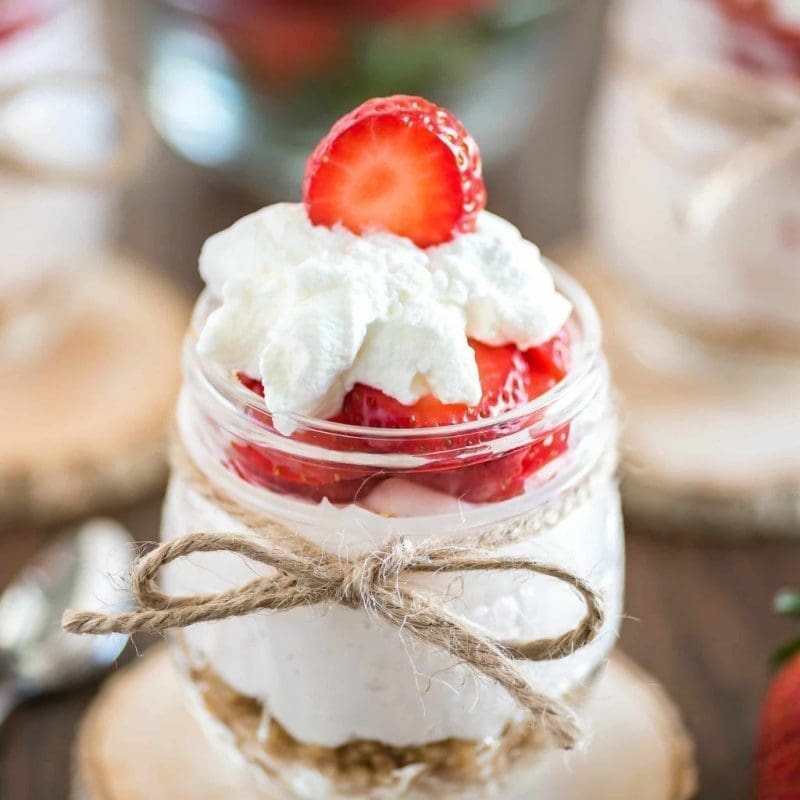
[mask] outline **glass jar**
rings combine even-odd
[[[616,430],[598,321],[590,300],[573,280],[554,267],[559,290],[572,301],[572,365],[566,377],[541,397],[501,417],[440,429],[375,429],[296,417],[290,435],[277,432],[261,399],[235,378],[201,361],[195,347],[197,334],[217,300],[201,296],[185,349],[183,390],[178,404],[177,434],[181,446],[212,491],[203,493],[182,470],[173,471],[163,515],[163,540],[194,532],[247,532],[249,528],[209,498],[219,491],[262,521],[279,521],[323,550],[349,558],[373,551],[398,535],[419,541],[474,540],[501,527],[529,523],[540,532],[530,537],[509,536],[497,553],[545,560],[587,580],[604,601],[606,618],[596,639],[562,658],[519,665],[534,687],[550,697],[577,705],[614,642],[621,614],[623,571],[623,533],[614,467]],[[545,738],[503,690],[442,652],[360,609],[331,604],[254,615],[192,626],[172,639],[200,719],[235,756],[252,766],[271,796],[319,800],[324,797],[483,798],[491,787],[498,797],[523,797]],[[567,585],[541,575],[472,572],[415,576],[412,581],[442,601],[448,610],[493,636],[516,640],[555,636],[575,626],[582,616],[583,602]],[[164,574],[167,591],[178,594],[231,589],[270,571],[230,553],[200,553],[169,566]],[[492,495],[486,489],[499,474],[517,476]]]
[[[547,94],[554,58],[564,40],[563,15],[555,13],[567,0],[335,0],[276,0],[267,4],[258,0],[152,0],[147,7],[147,91],[153,122],[164,138],[182,155],[197,163],[219,169],[263,198],[297,196],[307,156],[338,118],[368,98],[399,93],[422,95],[453,110],[480,143],[485,166],[519,147]]]
[[[57,340],[73,308],[75,278],[112,242],[121,180],[129,178],[142,156],[145,131],[129,89],[103,71],[105,64],[100,37],[100,12],[95,2],[11,2],[0,7],[0,359],[16,361],[41,356]]]
[[[590,244],[622,291],[644,306],[644,314],[660,318],[665,327],[730,345],[800,351],[800,319],[795,308],[800,291],[800,70],[779,57],[786,45],[764,35],[754,39],[752,29],[724,12],[734,0],[623,0],[615,5],[610,19],[608,63],[590,131],[586,207]]]

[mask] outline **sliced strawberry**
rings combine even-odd
[[[422,248],[449,241],[456,232],[474,231],[476,218],[486,201],[478,147],[454,115],[422,98],[398,95],[369,100],[338,121],[309,158],[304,179],[303,196],[309,217],[314,224],[329,226],[341,224],[356,234],[378,229],[409,238]]]
[[[494,348],[471,339],[470,344],[475,354],[483,394],[478,405],[444,404],[432,395],[427,395],[411,406],[404,405],[377,389],[361,384],[356,385],[347,395],[337,420],[352,425],[383,428],[424,428],[445,426],[493,417],[522,405],[545,391],[558,381],[548,373],[536,373],[520,349],[513,345]]]
[[[531,444],[498,456],[441,470],[420,472],[412,475],[411,479],[418,483],[472,503],[496,502],[517,496],[523,492],[527,478],[568,450],[569,424],[534,440]]]
[[[551,341],[522,353],[514,344],[495,348],[476,341],[469,342],[475,353],[483,394],[478,405],[444,404],[429,394],[410,407],[369,386],[357,385],[348,394],[335,421],[359,427],[412,429],[417,428],[442,428],[442,435],[426,439],[425,443],[361,438],[343,441],[336,436],[302,432],[294,437],[330,449],[352,449],[370,452],[403,452],[412,446],[415,453],[445,453],[489,441],[510,432],[508,427],[495,431],[448,435],[446,426],[495,417],[529,402],[562,380],[569,365],[569,336],[564,330]],[[566,424],[512,451],[496,455],[482,454],[466,461],[460,457],[447,462],[441,460],[412,472],[378,474],[368,468],[307,460],[243,442],[234,442],[229,449],[230,466],[244,479],[279,492],[290,493],[316,500],[326,498],[333,502],[351,502],[366,495],[375,484],[389,477],[402,477],[470,502],[495,502],[521,494],[527,478],[567,450],[570,426]],[[241,383],[263,398],[264,390],[260,381],[240,374]],[[517,420],[515,429],[522,429],[534,419]]]
[[[566,325],[556,336],[541,345],[530,348],[524,353],[534,374],[542,374],[551,376],[556,383],[563,379],[568,372],[571,365],[571,358],[572,352],[570,335]],[[539,391],[537,395],[543,392]]]

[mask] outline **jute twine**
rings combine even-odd
[[[350,559],[326,552],[282,524],[246,508],[211,483],[179,443],[173,447],[173,468],[196,492],[250,529],[250,533],[197,532],[163,543],[133,564],[130,586],[139,610],[118,615],[66,610],[62,622],[64,629],[76,634],[155,633],[209,621],[247,615],[264,610],[285,611],[297,607],[336,603],[353,608],[361,608],[443,651],[503,687],[560,748],[572,748],[581,735],[575,714],[565,705],[535,690],[517,667],[517,661],[535,662],[562,658],[595,640],[605,619],[601,598],[583,579],[562,568],[529,558],[497,555],[497,548],[551,529],[575,508],[585,502],[595,483],[609,474],[610,460],[605,458],[583,481],[539,513],[485,530],[482,535],[469,540],[413,541],[407,537],[397,537],[375,551]],[[503,641],[490,637],[446,609],[444,600],[423,592],[402,580],[417,573],[526,571],[555,579],[577,591],[585,605],[585,614],[577,626],[558,636],[527,641]],[[162,566],[199,552],[231,552],[273,568],[277,573],[216,594],[172,597],[159,591],[155,581]]]
[[[678,167],[687,168],[698,175],[697,183],[678,211],[679,218],[692,230],[704,234],[718,221],[745,189],[769,172],[800,155],[800,82],[784,80],[771,81],[730,66],[717,66],[684,60],[661,65],[640,54],[632,52],[618,42],[612,52],[612,64],[640,82],[643,89],[638,111],[642,138],[653,150]],[[696,119],[708,126],[727,129],[741,141],[730,152],[711,161],[690,156],[674,136],[675,120],[679,117]]]
[[[718,222],[742,192],[766,174],[800,155],[800,96],[767,91],[763,82],[740,72],[689,65],[676,65],[658,71],[651,76],[642,117],[645,136],[652,145],[666,153],[675,152],[677,148],[670,135],[674,116],[681,114],[698,118],[707,125],[723,126],[741,136],[743,141],[717,163],[704,170],[679,212],[689,229],[704,233]]]

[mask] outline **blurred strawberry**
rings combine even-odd
[[[42,0],[38,2],[31,0],[0,0],[0,42],[7,40],[19,33],[44,21],[49,15],[55,11],[60,3],[55,0]]]
[[[743,66],[768,71],[800,71],[800,4],[793,0],[714,0],[738,28],[738,35],[734,41],[733,58]]]
[[[356,11],[368,16],[386,19],[395,19],[401,21],[427,21],[470,16],[499,5],[501,0],[348,0],[351,7]]]
[[[308,159],[303,184],[303,198],[309,217],[314,224],[332,227],[339,224],[358,234],[373,230],[387,231],[409,238],[421,248],[449,241],[456,233],[474,231],[477,218],[487,201],[478,146],[459,120],[450,112],[421,97],[395,95],[390,97],[370,99],[337,121]]]
[[[785,647],[777,654],[777,659],[782,666],[770,685],[762,708],[757,746],[756,777],[757,800],[800,800],[800,638]],[[784,592],[777,597],[776,610],[800,618],[800,593]]]
[[[347,32],[340,15],[325,8],[317,8],[295,3],[284,2],[259,4],[235,22],[220,25],[220,31],[228,46],[242,65],[260,78],[274,85],[287,86],[312,78],[340,62],[347,52]]]
[[[336,65],[346,56],[348,43],[347,26],[347,11],[337,3],[326,3],[319,0],[168,0],[173,6],[201,18],[216,30],[238,61],[259,78],[275,86],[289,87],[301,81],[309,79]]]
[[[354,426],[401,429],[440,428],[442,434],[427,438],[423,446],[415,441],[413,453],[454,453],[450,461],[441,456],[432,465],[401,473],[404,478],[470,502],[496,502],[522,494],[527,478],[567,451],[570,424],[543,433],[522,446],[502,454],[485,453],[466,459],[457,451],[506,435],[536,421],[528,415],[496,430],[485,428],[478,437],[473,433],[449,434],[446,429],[453,424],[491,419],[527,403],[556,385],[567,373],[570,343],[568,333],[564,330],[547,343],[523,352],[513,345],[491,347],[472,340],[483,393],[478,405],[444,404],[430,394],[409,407],[373,388],[358,383],[346,396],[341,410],[334,421]],[[387,471],[379,475],[367,468],[332,462],[317,462],[241,442],[232,443],[229,452],[229,464],[244,480],[283,493],[291,493],[317,501],[326,498],[332,502],[351,502],[366,495],[375,484],[393,475]],[[363,437],[346,440],[320,433],[304,432],[293,434],[294,439],[334,450],[350,449],[367,452],[406,452],[410,445],[401,438],[383,441]],[[265,396],[261,381],[239,374],[240,383],[261,397]],[[253,412],[266,426],[272,423],[263,412]]]

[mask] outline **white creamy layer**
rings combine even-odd
[[[519,717],[519,710],[503,690],[452,661],[450,657],[360,610],[335,606],[302,608],[198,625],[184,631],[195,660],[209,665],[234,689],[257,700],[298,740],[334,747],[356,739],[373,739],[395,746],[414,745],[454,737],[479,740],[500,735],[509,722]],[[520,666],[536,687],[559,697],[585,678],[601,661],[614,642],[622,604],[622,531],[617,488],[610,479],[586,503],[550,531],[531,540],[502,549],[505,555],[526,555],[561,565],[589,579],[604,595],[607,619],[599,640],[562,660]],[[578,623],[583,605],[566,586],[540,576],[526,577],[516,573],[472,574],[459,581],[452,576],[427,576],[419,582],[442,591],[450,587],[455,596],[447,606],[498,637],[520,639],[555,635]],[[452,511],[452,498],[443,496],[440,515],[393,520],[362,508],[321,505],[314,512],[315,523],[291,521],[296,530],[330,551],[355,555],[401,532],[414,537],[449,536],[468,527],[486,506]],[[230,554],[199,554],[167,569],[166,586],[170,592],[211,592],[233,587],[268,571]],[[180,479],[173,477],[163,517],[162,538],[168,539],[196,530],[242,530],[241,526],[191,491]],[[383,509],[419,511],[412,499],[416,491],[430,514],[435,514],[435,493],[398,481],[370,499],[373,506],[381,499]],[[521,512],[530,495],[492,506],[498,518]],[[280,502],[308,515],[310,505],[284,498]]]
[[[476,232],[458,235],[452,242],[422,250],[407,239],[378,231],[358,236],[345,229],[312,225],[301,203],[272,205],[242,219],[207,241],[200,257],[200,270],[213,295],[222,301],[200,332],[198,350],[203,356],[263,380],[268,407],[277,415],[295,413],[325,418],[338,412],[345,394],[357,381],[378,388],[406,405],[431,392],[444,402],[478,403],[481,393],[477,367],[467,337],[492,345],[515,343],[523,349],[543,342],[558,333],[572,311],[569,302],[556,291],[551,275],[536,246],[524,239],[513,225],[487,212],[480,213]]]
[[[633,0],[617,3],[610,26],[615,46],[625,54],[623,61],[611,61],[598,101],[590,134],[587,180],[587,214],[592,242],[605,262],[627,281],[634,279],[654,301],[671,312],[733,329],[762,325],[800,330],[796,304],[800,286],[800,156],[784,160],[752,182],[708,229],[693,229],[682,222],[688,200],[711,165],[722,163],[747,137],[720,126],[705,124],[692,114],[678,115],[669,121],[659,120],[646,101],[649,68],[700,63],[724,70],[725,22],[711,4],[688,0]],[[662,123],[661,138],[652,132]]]

